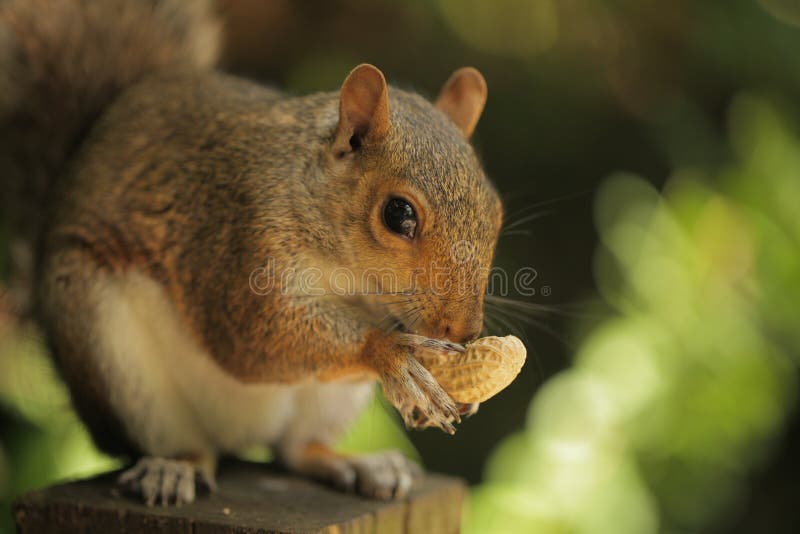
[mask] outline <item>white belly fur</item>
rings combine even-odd
[[[97,309],[96,352],[90,356],[99,360],[112,392],[111,403],[130,435],[147,454],[163,456],[191,453],[233,452],[247,446],[280,442],[290,446],[310,441],[330,443],[352,422],[369,399],[373,389],[372,381],[307,382],[293,385],[273,384],[243,384],[222,370],[196,341],[184,325],[161,287],[146,276],[134,272],[99,282],[100,304]]]

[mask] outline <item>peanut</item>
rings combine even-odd
[[[497,394],[511,383],[521,370],[526,358],[526,348],[516,336],[497,337],[491,336],[478,339],[471,343],[462,351],[452,350],[461,346],[434,342],[422,344],[416,354],[418,361],[427,368],[453,400],[460,403],[468,403],[483,402]]]

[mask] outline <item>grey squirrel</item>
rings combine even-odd
[[[459,69],[448,79],[435,103],[387,85],[378,68],[361,64],[346,77],[339,91],[294,97],[215,70],[220,29],[209,2],[193,0],[7,0],[0,4],[0,163],[4,221],[18,250],[29,250],[30,261],[18,261],[18,278],[29,283],[32,307],[76,407],[99,447],[113,454],[126,454],[139,461],[120,476],[120,483],[152,505],[192,502],[198,485],[213,489],[217,456],[255,444],[268,444],[288,469],[373,498],[391,499],[405,496],[421,469],[397,452],[347,457],[330,449],[372,395],[376,379],[409,426],[423,422],[448,430],[475,407],[455,404],[402,340],[404,332],[463,343],[481,332],[483,297],[502,218],[502,205],[468,141],[486,102],[486,82],[474,68]],[[324,286],[322,295],[304,292],[296,279],[280,277],[271,292],[254,291],[251,276],[269,262],[281,273],[314,269],[323,281],[336,272],[352,273],[355,286],[345,294]],[[452,256],[456,243],[469,243],[469,258]],[[430,266],[453,284],[436,285]],[[390,269],[392,281],[368,275]]]

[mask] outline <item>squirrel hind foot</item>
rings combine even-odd
[[[423,472],[421,467],[398,451],[387,451],[347,458],[356,473],[356,490],[361,496],[381,500],[402,499],[406,497],[411,489],[415,479],[421,478]]]
[[[358,494],[363,497],[380,500],[402,499],[406,497],[416,481],[424,475],[421,467],[398,451],[392,450],[369,454],[349,456],[339,454],[325,447],[316,446],[306,448],[300,455],[294,455],[293,460],[287,463],[287,467],[294,472],[328,483],[341,491]]]
[[[212,470],[198,463],[191,461],[148,456],[140,458],[135,465],[121,473],[117,481],[125,493],[141,498],[148,507],[157,504],[165,507],[171,505],[179,506],[192,503],[198,490],[205,491],[216,491],[216,484]]]

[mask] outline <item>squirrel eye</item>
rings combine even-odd
[[[390,198],[385,207],[383,215],[386,226],[393,232],[404,236],[410,239],[415,237],[417,225],[417,216],[415,211],[409,202],[401,198]]]

